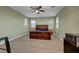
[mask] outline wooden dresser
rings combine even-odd
[[[47,40],[51,40],[51,32],[42,32],[34,31],[30,31],[30,38],[33,39],[42,39]]]

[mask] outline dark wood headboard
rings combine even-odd
[[[48,30],[48,25],[36,25],[36,30]]]

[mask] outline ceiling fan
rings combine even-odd
[[[35,13],[40,14],[40,12],[45,12],[45,10],[40,9],[43,7],[41,6],[31,6],[33,7],[29,7],[35,11],[32,12],[37,12]]]

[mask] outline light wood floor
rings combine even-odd
[[[23,36],[10,42],[11,49],[12,53],[63,53],[63,41],[59,39],[58,39],[54,36],[53,35],[51,40],[45,40],[33,39],[29,39],[29,37],[25,35],[26,36]],[[2,53],[7,51],[1,50],[0,51]]]

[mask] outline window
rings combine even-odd
[[[57,15],[56,20],[56,27],[58,30],[59,26],[59,17]]]
[[[24,25],[27,26],[27,18],[25,18]]]
[[[36,20],[31,20],[31,27],[34,28],[35,28],[36,24]]]

